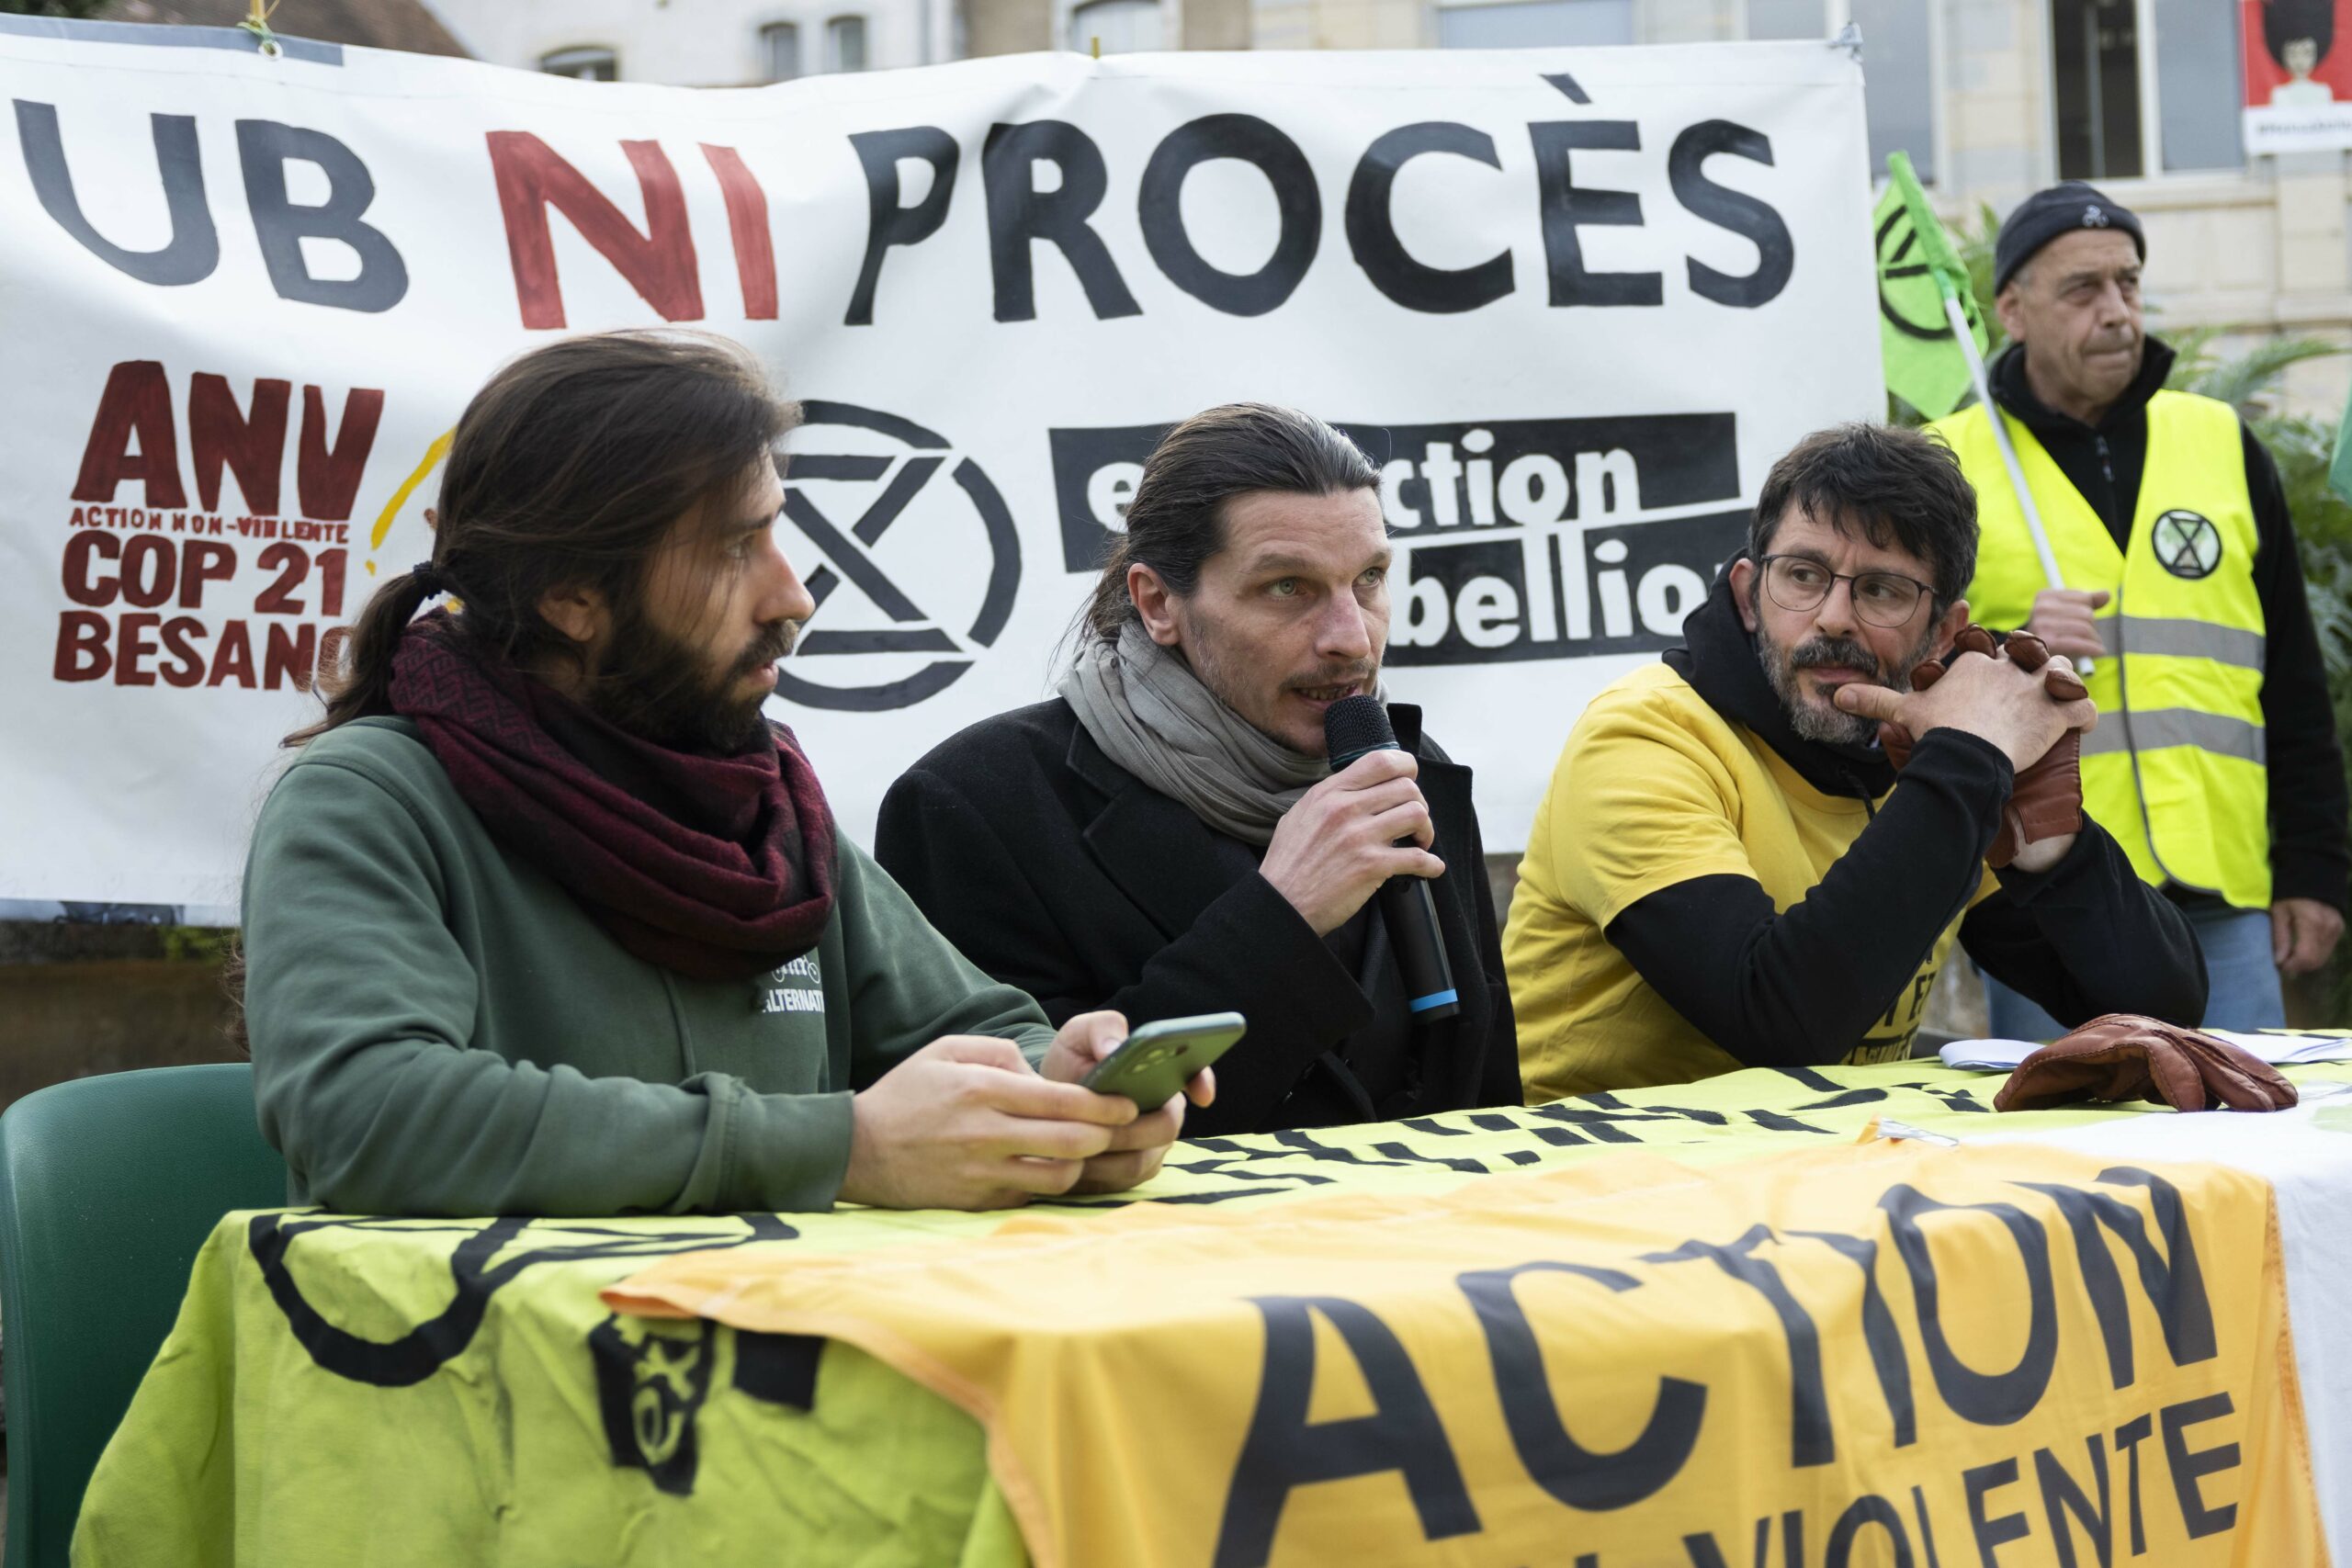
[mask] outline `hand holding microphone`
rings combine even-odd
[[[1416,783],[1417,759],[1393,747],[1363,755],[1312,788],[1278,821],[1260,871],[1319,937],[1348,922],[1384,883],[1396,876],[1434,877],[1443,874],[1443,863],[1428,852],[1434,830]]]
[[[1429,852],[1435,831],[1417,784],[1418,761],[1399,747],[1385,706],[1369,694],[1335,702],[1325,713],[1327,746],[1333,775],[1309,791],[1278,825],[1261,871],[1321,935],[1339,928],[1376,894],[1411,1012],[1418,1021],[1457,1016],[1460,1003],[1427,880],[1443,874],[1444,863]]]

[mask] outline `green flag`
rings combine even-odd
[[[1972,387],[1971,365],[1951,325],[1943,302],[1947,295],[1960,301],[1980,357],[1987,345],[1987,334],[1973,298],[1969,274],[1931,210],[1905,152],[1889,155],[1890,180],[1873,218],[1884,378],[1890,390],[1932,419],[1956,409]]]

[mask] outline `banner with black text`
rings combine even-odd
[[[0,899],[233,908],[246,831],[287,734],[317,713],[311,684],[375,584],[423,557],[448,434],[469,394],[505,358],[565,333],[668,322],[736,336],[802,401],[781,537],[820,602],[772,707],[802,736],[851,834],[865,838],[888,782],[955,730],[1050,693],[1059,646],[1159,431],[1206,405],[1250,398],[1302,406],[1348,428],[1379,463],[1394,542],[1389,685],[1476,774],[1488,846],[1518,847],[1567,728],[1598,686],[1668,648],[1737,536],[1767,467],[1805,432],[1882,409],[1860,64],[1822,43],[1455,53],[1037,55],[722,92],[573,82],[471,63],[300,42],[265,59],[243,33],[0,19]]]

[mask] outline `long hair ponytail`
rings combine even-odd
[[[321,680],[324,716],[285,740],[296,747],[354,719],[390,713],[394,660],[409,622],[441,591],[460,604],[455,627],[484,657],[533,668],[579,657],[575,646],[542,618],[537,605],[548,592],[570,585],[594,588],[622,616],[638,605],[647,568],[678,520],[706,502],[731,494],[756,463],[772,457],[798,412],[775,393],[757,361],[739,344],[708,333],[674,330],[606,333],[560,341],[525,354],[498,370],[469,403],[455,430],[442,474],[429,570],[390,576],[368,601],[349,633],[344,665]]]
[[[732,495],[759,461],[773,460],[798,410],[776,394],[757,360],[736,343],[710,334],[674,329],[600,333],[556,342],[523,355],[497,371],[469,403],[455,430],[442,475],[430,562],[383,581],[351,626],[341,668],[321,672],[322,718],[284,739],[297,747],[355,719],[391,713],[395,659],[408,626],[430,600],[446,591],[462,605],[454,626],[482,656],[536,667],[548,660],[579,660],[578,649],[538,613],[545,594],[568,584],[595,588],[622,616],[637,612],[647,568],[679,520],[706,502]],[[222,976],[232,1004],[226,1032],[240,1050],[249,1050],[243,1005],[244,966],[241,944],[233,945]]]
[[[320,684],[327,708],[322,719],[287,737],[283,744],[295,747],[355,718],[391,712],[390,695],[393,654],[408,624],[440,590],[432,573],[410,570],[385,581],[365,604],[343,645],[345,665]]]

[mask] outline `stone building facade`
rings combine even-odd
[[[963,57],[956,0],[427,0],[440,18],[476,57],[500,65],[585,77],[690,86],[758,85],[811,74],[919,65]]]
[[[1836,36],[1850,23],[1861,32],[1874,163],[1897,147],[1910,152],[1948,216],[1973,219],[1981,202],[2003,212],[2029,191],[2065,177],[2089,178],[2146,218],[2151,248],[2147,282],[2154,331],[2219,328],[2229,343],[2268,333],[2309,334],[2352,345],[2352,254],[2347,254],[2346,156],[2336,152],[2248,157],[2239,150],[2239,6],[2234,0],[965,0],[972,53],[1083,47],[1099,36],[1106,48],[1361,49],[1647,44]],[[2352,357],[2297,365],[2286,382],[2290,406],[2332,418],[2352,385]]]

